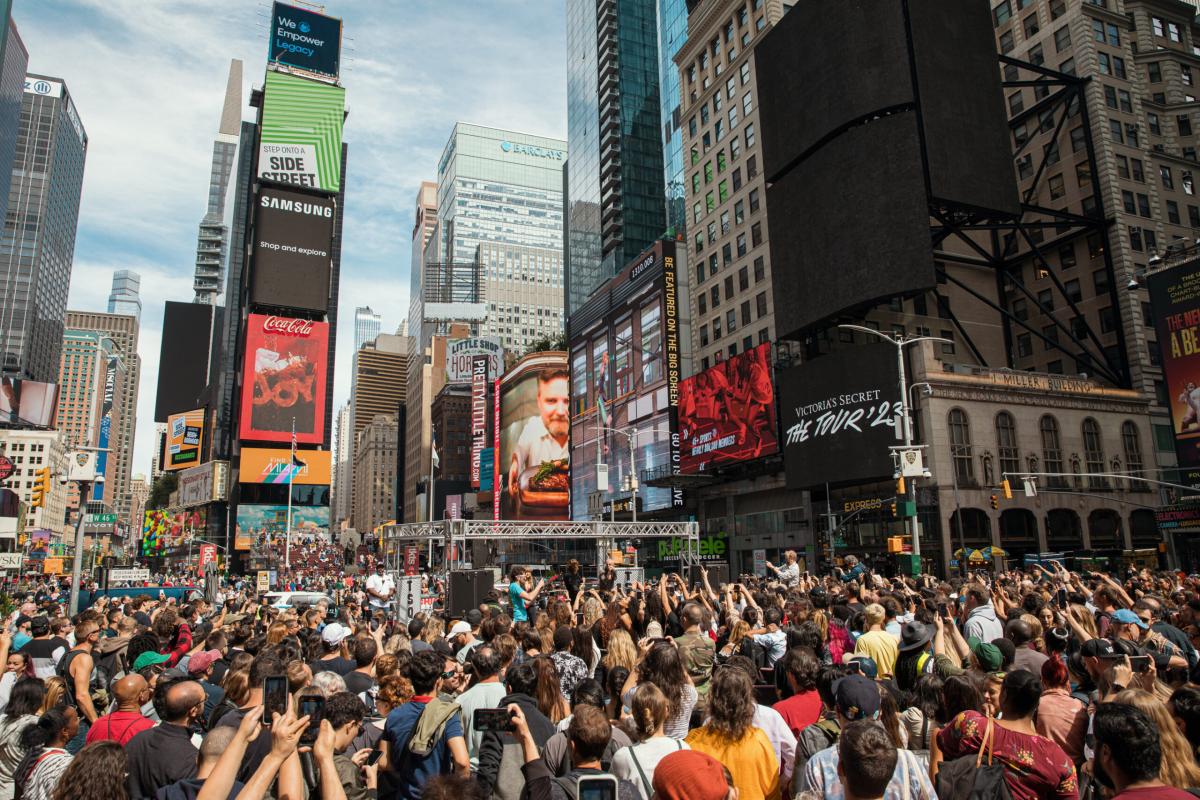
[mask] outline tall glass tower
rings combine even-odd
[[[634,257],[662,235],[667,226],[664,196],[664,142],[660,96],[660,68],[657,0],[567,0],[569,158],[566,206],[566,303],[568,315],[581,306],[596,289],[619,272]]]
[[[66,86],[61,79],[31,74],[26,76],[19,131],[13,160],[8,207],[0,248],[0,371],[43,382],[57,382],[88,139]]]
[[[140,275],[136,272],[128,270],[118,270],[113,274],[112,288],[108,301],[107,310],[108,314],[117,314],[133,316],[140,321],[141,306],[140,295]]]
[[[237,152],[241,119],[242,61],[233,58],[230,67],[218,135],[214,141],[207,210],[199,226],[194,282],[195,302],[212,305],[217,304],[221,295],[229,236],[229,229],[225,222],[225,208],[230,178]]]
[[[687,25],[688,15],[687,0],[658,0],[659,62],[661,111],[667,224],[677,236],[682,236],[686,229],[686,202],[684,166],[680,125],[681,90],[678,69],[673,60],[674,56],[687,39]]]
[[[356,307],[354,324],[355,328],[354,350],[357,352],[365,343],[374,341],[381,331],[382,316],[368,307]]]

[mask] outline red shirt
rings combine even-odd
[[[154,727],[154,722],[139,712],[117,711],[98,718],[88,732],[84,743],[89,744],[100,741],[114,741],[123,746],[136,734]]]
[[[822,710],[822,702],[816,690],[797,694],[785,700],[776,703],[773,707],[784,719],[792,733],[798,738],[803,729],[820,721]]]
[[[1129,789],[1115,796],[1112,800],[1196,800],[1194,795],[1180,789],[1168,786],[1158,786],[1156,787],[1146,787],[1134,789]]]

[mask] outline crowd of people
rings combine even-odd
[[[851,558],[831,575],[802,574],[791,552],[765,575],[713,587],[706,572],[691,585],[675,573],[627,586],[585,579],[574,561],[549,585],[515,566],[507,588],[459,616],[440,609],[397,620],[394,581],[380,569],[332,603],[281,609],[264,603],[248,580],[233,580],[212,598],[103,597],[74,616],[66,615],[65,594],[45,585],[21,598],[0,635],[0,800],[288,799],[503,800],[815,800],[1031,798],[1181,800],[1200,785],[1200,577],[1167,572],[1073,573],[1056,564],[960,578],[885,578]]]

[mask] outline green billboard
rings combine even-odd
[[[339,192],[345,93],[344,88],[269,70],[266,75],[261,123],[258,170],[259,179],[295,185],[331,193]]]

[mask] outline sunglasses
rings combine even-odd
[[[457,673],[457,670],[450,670],[445,672],[441,673],[441,678],[447,680],[454,677]]]

